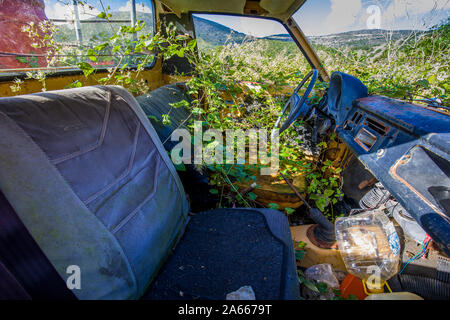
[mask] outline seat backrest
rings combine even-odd
[[[155,131],[136,101],[124,88],[116,86],[97,86],[47,92],[0,99],[0,188],[34,239],[64,280],[68,278],[67,268],[72,265],[79,266],[81,273],[81,288],[73,291],[79,299],[129,299],[140,297],[154,277],[182,231],[187,219],[188,203],[179,178]]]

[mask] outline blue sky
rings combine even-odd
[[[380,10],[380,28],[392,30],[405,29],[412,29],[425,30],[447,18],[450,14],[450,0],[308,0],[293,16],[306,35],[323,35],[354,30],[367,29],[367,20],[369,16],[367,9],[372,5],[376,5]],[[275,22],[253,18],[201,15],[200,16],[225,25],[237,31],[256,36],[266,36],[272,34],[285,33],[284,28]]]
[[[367,9],[372,5],[376,5],[380,10],[380,29],[413,29],[424,30],[450,17],[450,0],[308,0],[293,17],[307,35],[323,35],[348,31],[366,29],[369,16]],[[198,15],[227,26],[237,31],[260,37],[273,34],[286,33],[285,29],[278,23],[273,21],[253,18],[219,15]],[[46,13],[49,18],[71,18],[72,0],[44,0],[46,7]],[[98,0],[89,0],[88,3],[92,4],[94,8],[90,9],[85,6],[80,11],[80,18],[83,19],[95,16],[102,10]],[[110,5],[112,11],[129,11],[130,5],[130,0],[103,0],[104,5]],[[150,0],[137,0],[137,11],[150,12]]]

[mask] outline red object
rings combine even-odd
[[[364,300],[367,296],[367,295],[364,291],[364,289],[362,281],[358,278],[353,275],[349,274],[348,273],[346,277],[341,284],[340,288],[341,292],[341,296],[344,298],[348,298],[352,293],[355,296],[360,300]]]
[[[44,0],[0,0],[0,52],[27,54],[33,53],[46,55],[46,48],[33,48],[31,45],[33,41],[28,34],[22,31],[22,27],[33,21],[36,25],[47,19],[45,12]],[[0,69],[15,68],[26,68],[30,66],[25,63],[21,63],[13,56],[0,56]],[[41,67],[48,66],[44,55],[38,58],[37,64]]]

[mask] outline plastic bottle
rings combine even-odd
[[[399,238],[392,223],[386,215],[381,211],[377,209],[351,216],[336,219],[336,238],[339,249],[344,262],[349,273],[353,274],[367,284],[367,289],[372,293],[384,293],[383,284],[398,272],[400,247]]]

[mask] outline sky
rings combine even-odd
[[[324,35],[368,28],[368,21],[378,28],[391,30],[408,29],[425,30],[441,22],[450,16],[450,0],[308,0],[293,16],[306,35],[311,36]],[[279,23],[271,20],[254,18],[220,15],[198,15],[229,27],[239,32],[258,37],[262,37],[275,34],[286,33],[284,27]],[[44,0],[46,6],[45,11],[49,18],[67,19],[72,17],[72,0]],[[102,11],[99,0],[89,0],[88,3],[92,4],[93,8],[85,6],[80,7],[80,19],[86,19],[97,15]],[[104,0],[103,4],[111,6],[111,11],[129,11],[130,5],[130,0]],[[151,5],[149,0],[137,0],[137,10],[143,12],[150,12]],[[375,5],[378,11],[367,12],[368,8]],[[374,18],[379,11],[379,20]]]
[[[323,35],[355,30],[367,29],[367,23],[369,16],[375,12],[367,13],[368,8],[374,5],[378,7],[380,15],[379,23],[379,28],[383,29],[394,30],[404,29],[425,30],[439,23],[450,16],[450,0],[338,0],[308,0],[294,16],[294,18],[306,35]]]
[[[307,36],[313,36],[344,32],[348,31],[366,29],[368,19],[374,12],[367,13],[369,6],[376,5],[379,9],[379,29],[395,30],[404,29],[425,30],[439,23],[450,16],[450,0],[309,0],[292,16]],[[252,18],[215,15],[198,15],[225,25],[237,31],[259,37],[287,32],[283,26],[277,22]]]
[[[72,0],[44,0],[45,6],[45,13],[49,19],[73,19],[73,9]],[[89,6],[85,5],[79,5],[79,15],[81,20],[91,18],[97,16],[103,10],[99,0],[81,0],[84,2],[89,4]],[[119,11],[126,11],[130,12],[131,4],[131,0],[103,0],[103,4],[110,7],[110,12]],[[151,13],[151,1],[147,0],[136,0],[136,10],[139,12]]]

